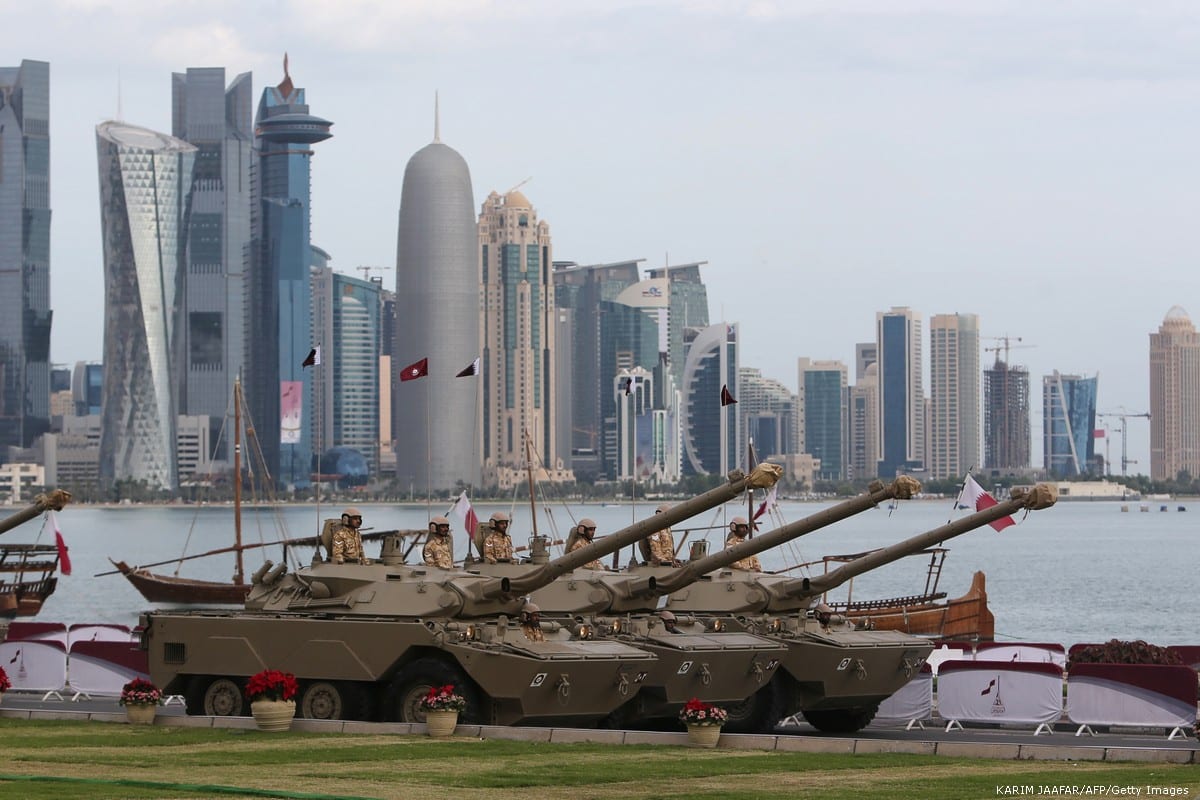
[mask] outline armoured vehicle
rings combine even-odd
[[[434,685],[454,684],[469,700],[465,719],[490,724],[538,723],[549,720],[590,722],[605,717],[634,695],[656,665],[654,653],[615,640],[590,638],[585,630],[556,621],[544,622],[538,632],[525,630],[515,619],[526,601],[524,596],[582,565],[637,541],[664,524],[674,524],[732,499],[748,488],[766,488],[776,481],[779,473],[763,466],[747,477],[735,472],[724,485],[558,559],[525,566],[519,575],[502,577],[404,564],[401,538],[385,539],[379,561],[368,564],[333,564],[321,559],[294,573],[266,562],[254,575],[244,611],[153,611],[141,615],[142,647],[147,650],[151,678],[168,692],[185,694],[189,713],[239,715],[247,710],[243,689],[247,677],[265,668],[294,672],[301,684],[298,711],[304,718],[383,718],[421,722],[418,700]]]

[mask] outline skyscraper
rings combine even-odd
[[[1185,470],[1193,479],[1200,476],[1200,337],[1185,310],[1179,306],[1173,306],[1167,313],[1157,333],[1150,334],[1150,388],[1151,478],[1155,480],[1172,480]]]
[[[224,68],[189,68],[186,72],[172,74],[173,136],[197,146],[190,192],[190,217],[183,294],[184,309],[177,338],[179,375],[178,412],[185,415],[209,415],[211,441],[222,447],[217,457],[230,460],[229,437],[218,436],[231,400],[234,380],[240,373],[245,355],[245,264],[249,251],[251,217],[252,93],[250,73],[241,73],[226,89]]]
[[[0,67],[0,464],[5,460],[8,446],[26,447],[49,428],[51,306],[50,302],[50,232],[49,63],[24,59],[18,67]]]
[[[974,314],[945,314],[931,316],[930,323],[931,385],[930,389],[931,423],[928,433],[930,460],[928,467],[930,477],[936,479],[962,477],[969,470],[981,465],[979,454],[980,422],[980,392],[979,333],[978,316]]]
[[[396,442],[396,473],[399,484],[418,492],[453,489],[458,481],[471,484],[479,483],[482,433],[476,427],[483,387],[466,384],[454,375],[480,356],[480,257],[469,166],[458,152],[442,143],[435,112],[434,140],[411,157],[405,169],[399,217],[396,277],[396,336],[393,354],[393,426]],[[428,375],[417,380],[399,381],[402,367],[428,357]]]
[[[709,262],[702,261],[648,269],[646,274],[649,279],[666,278],[668,286],[668,329],[666,339],[666,357],[668,366],[676,386],[681,386],[683,382],[684,360],[689,330],[696,331],[710,326],[706,287],[700,276],[700,267]]]
[[[144,481],[152,489],[175,490],[178,486],[173,352],[183,271],[188,212],[187,202],[196,148],[181,140],[137,126],[111,121],[96,126],[105,278],[105,312],[103,374],[103,428],[100,451],[100,473],[103,486],[122,480]]]
[[[1098,377],[1087,378],[1076,375],[1063,375],[1056,370],[1053,374],[1044,376],[1043,387],[1044,468],[1054,477],[1065,478],[1092,472],[1094,467],[1094,438]]]
[[[877,312],[876,323],[878,352],[879,430],[880,461],[877,475],[890,479],[899,471],[923,467],[925,447],[925,403],[922,374],[922,335],[920,314],[906,307],[893,307],[889,312]]]
[[[737,388],[738,366],[738,325],[719,323],[699,330],[692,328],[686,329],[682,392],[684,455],[684,471],[689,474],[726,474],[743,461],[737,405],[721,406],[721,390],[723,386]]]
[[[863,373],[849,391],[849,403],[848,414],[849,440],[847,460],[847,478],[858,479],[870,479],[876,477],[879,463],[878,364],[873,362],[863,367]]]
[[[797,396],[779,381],[763,376],[760,369],[748,367],[740,367],[736,396],[741,426],[741,440],[748,445],[752,442],[758,462],[774,456],[790,455],[798,452],[800,438]]]
[[[998,357],[993,366],[984,372],[984,437],[985,443],[984,464],[986,469],[1003,473],[1024,471],[1031,466],[1030,380],[1028,370],[1020,366],[1011,366]]]
[[[820,460],[817,476],[822,480],[835,481],[845,478],[846,453],[849,439],[847,428],[848,372],[846,365],[839,361],[816,361],[801,357],[798,361],[798,384],[797,401],[801,419],[801,450]]]
[[[484,202],[478,224],[482,290],[481,327],[483,334],[482,366],[483,388],[483,461],[486,485],[498,484],[498,470],[522,470],[528,459],[525,439],[528,435],[535,462],[554,471],[560,463],[554,387],[556,383],[554,288],[552,284],[552,248],[549,227],[522,193],[514,189],[503,196],[493,191]]]
[[[247,287],[250,310],[246,347],[247,400],[264,456],[279,485],[301,489],[309,485],[313,461],[312,423],[314,406],[312,372],[300,366],[312,346],[310,269],[316,261],[310,239],[311,145],[330,138],[332,122],[310,115],[303,88],[294,87],[284,58],[284,79],[276,86],[264,89],[257,110],[251,234],[251,268]]]

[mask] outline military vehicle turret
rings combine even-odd
[[[1023,509],[1036,511],[1054,505],[1056,494],[1051,486],[1041,485],[1028,489],[1013,489],[1010,500],[856,559],[823,576],[796,578],[723,569],[680,590],[670,585],[668,608],[678,616],[693,614],[715,618],[736,629],[776,637],[788,643],[788,655],[770,683],[749,700],[742,717],[773,721],[800,711],[812,726],[827,732],[850,732],[868,725],[880,703],[906,683],[926,659],[932,647],[928,640],[893,631],[854,630],[843,620],[814,609],[821,595],[858,575],[990,523]],[[695,571],[710,569],[717,562],[735,560],[774,545],[789,535],[789,525],[697,562]]]
[[[733,499],[746,489],[770,487],[778,478],[778,469],[763,465],[747,477],[735,472],[724,485],[674,507],[665,515],[633,525],[589,547],[545,563],[526,565],[519,575],[501,577],[404,564],[402,542],[385,539],[380,559],[370,564],[334,564],[320,559],[295,574],[267,562],[255,573],[244,611],[155,611],[142,614],[142,645],[148,652],[151,678],[168,692],[185,694],[189,713],[240,715],[248,709],[243,690],[247,677],[264,668],[292,671],[302,684],[297,712],[309,718],[389,718],[407,722],[424,720],[417,702],[431,685],[454,684],[469,700],[465,719],[494,724],[597,720],[611,713],[637,691],[656,661],[652,653],[617,641],[589,638],[586,631],[551,620],[536,628],[518,623],[525,595],[588,562],[641,539],[663,524],[674,524]]]

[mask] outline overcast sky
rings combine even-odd
[[[874,312],[905,304],[923,313],[978,313],[983,335],[1023,337],[1011,361],[1029,366],[1033,378],[1035,463],[1041,464],[1041,376],[1053,370],[1099,376],[1100,410],[1148,411],[1148,337],[1174,303],[1200,319],[1196,216],[1200,192],[1200,7],[1193,2],[1008,2],[1001,0],[797,0],[789,2],[470,0],[179,2],[161,0],[0,0],[2,64],[38,58],[51,62],[53,361],[100,360],[102,337],[102,267],[94,125],[117,115],[119,86],[124,121],[170,132],[170,73],[204,65],[253,72],[255,96],[281,79],[283,52],[315,115],[334,121],[334,138],[315,147],[312,192],[313,243],[328,251],[341,272],[363,265],[394,266],[400,188],[407,159],[433,138],[433,93],[441,92],[441,138],[467,158],[477,201],[533,177],[521,188],[552,229],[555,259],[592,263],[645,257],[648,266],[704,260],[712,317],[742,324],[741,362],[796,389],[796,357],[853,359],[855,342],[874,339]],[[1130,472],[1149,472],[1147,420],[1129,421]],[[1121,457],[1113,421],[1112,459]]]

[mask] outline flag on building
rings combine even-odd
[[[724,407],[732,404],[736,404],[737,400],[733,396],[729,390],[727,385],[723,384],[721,390],[721,406]]]
[[[455,377],[459,378],[477,375],[479,371],[480,360],[477,356],[469,365],[458,372]]]
[[[625,395],[630,395],[632,390],[632,385],[633,381],[632,377],[626,377],[622,379],[620,385]]]
[[[960,503],[974,509],[977,512],[998,505],[997,501],[974,480],[973,476],[968,474],[962,491],[960,495]],[[1011,516],[1005,516],[991,522],[990,524],[996,531],[1000,531],[1009,526],[1017,524]]]
[[[405,367],[400,374],[400,380],[405,381],[414,380],[428,375],[428,358],[426,357]]]
[[[465,489],[451,509],[451,514],[457,518],[469,537],[474,537],[475,531],[478,525],[478,519],[468,498]]]
[[[48,511],[50,521],[55,533],[56,546],[58,551],[59,561],[59,571],[66,576],[71,576],[72,567],[69,555],[69,550],[60,531],[54,511]]]
[[[302,368],[319,365],[322,363],[321,356],[321,346],[317,345],[311,349],[309,353],[302,363]]]

